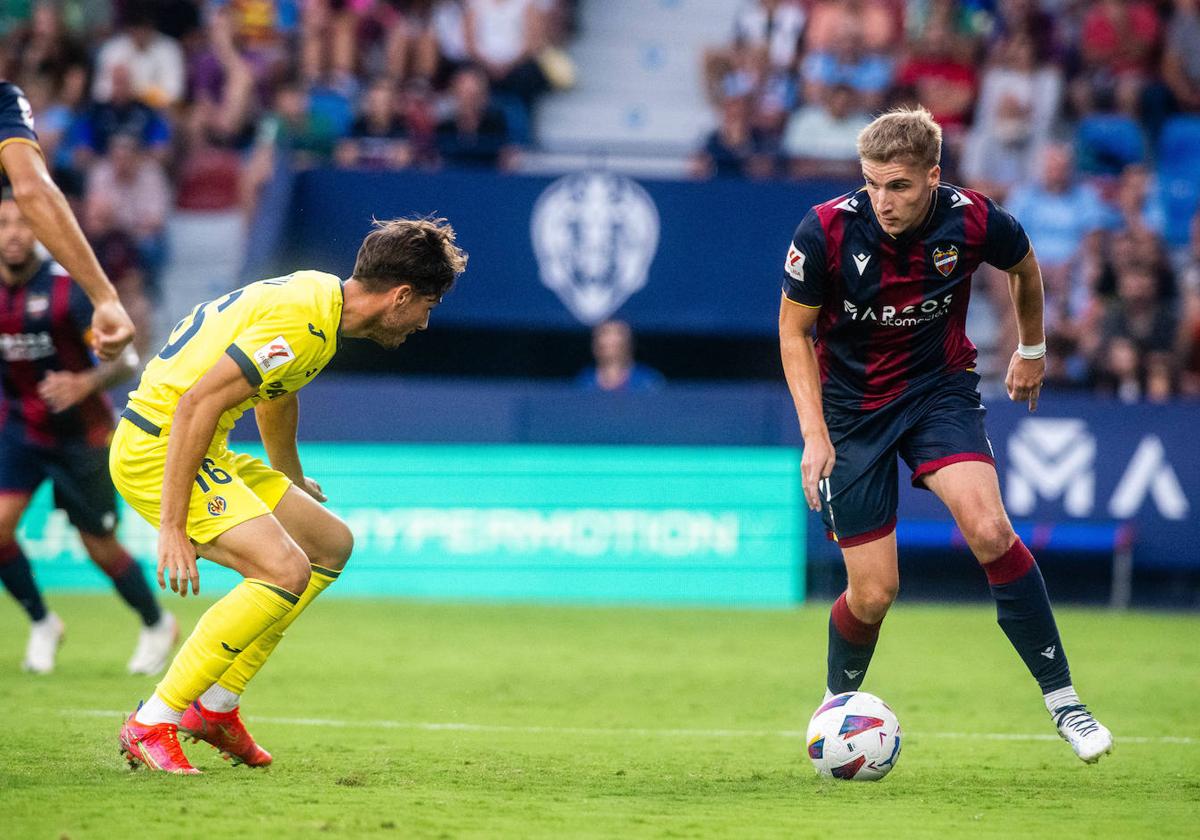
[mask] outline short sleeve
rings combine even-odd
[[[809,211],[798,227],[785,257],[783,269],[783,292],[791,302],[810,307],[818,307],[822,304],[827,280],[827,262],[824,230],[815,209]]]
[[[35,132],[31,106],[20,88],[10,83],[0,83],[0,147],[11,141],[24,141],[37,144],[38,140]]]
[[[300,350],[307,342],[302,341],[301,332],[312,317],[299,303],[295,284],[288,283],[267,299],[258,299],[262,317],[251,316],[245,327],[224,352],[236,362],[249,383],[257,389],[266,377],[284,375],[296,364]],[[228,304],[234,305],[237,299],[231,299]]]
[[[1007,270],[1017,265],[1028,255],[1031,245],[1028,237],[1022,226],[1013,215],[988,197],[986,201],[988,211],[983,254],[984,261],[1001,270]]]

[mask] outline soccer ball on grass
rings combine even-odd
[[[807,730],[807,750],[814,767],[822,775],[844,780],[871,781],[882,779],[895,765],[901,750],[901,729],[895,714],[882,700],[866,692],[847,692],[828,699],[814,713]]]

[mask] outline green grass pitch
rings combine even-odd
[[[423,837],[1190,837],[1200,813],[1200,720],[1194,701],[1200,682],[1200,621],[1194,616],[1061,610],[1059,619],[1079,690],[1116,735],[1117,751],[1096,766],[1084,766],[1056,736],[1034,686],[985,607],[898,606],[889,618],[866,686],[895,707],[906,735],[897,769],[881,783],[834,783],[816,778],[803,752],[803,730],[821,695],[827,614],[823,604],[789,612],[439,604],[325,598],[298,622],[246,697],[244,710],[254,734],[276,757],[266,772],[225,765],[206,745],[187,746],[203,777],[175,778],[129,771],[117,753],[118,714],[149,693],[154,681],[123,675],[137,627],[115,597],[57,595],[51,600],[69,627],[56,674],[41,679],[18,672],[27,626],[11,602],[0,607],[0,835],[6,838]],[[173,603],[188,628],[207,601]]]

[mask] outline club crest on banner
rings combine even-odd
[[[934,265],[942,276],[949,276],[953,270],[958,260],[958,251],[957,247],[953,245],[935,248],[933,255]]]
[[[593,325],[611,316],[635,293],[645,286],[659,240],[660,218],[650,194],[632,179],[619,174],[595,171],[567,175],[551,183],[538,198],[531,216],[531,237],[542,283],[556,294],[571,313],[584,324]]]

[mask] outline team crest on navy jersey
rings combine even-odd
[[[950,245],[945,247],[936,247],[933,252],[933,259],[935,267],[941,275],[949,277],[958,261],[959,252],[955,245]]]
[[[48,311],[50,303],[49,296],[34,294],[29,296],[26,306],[27,313],[31,317],[38,317],[43,315]]]

